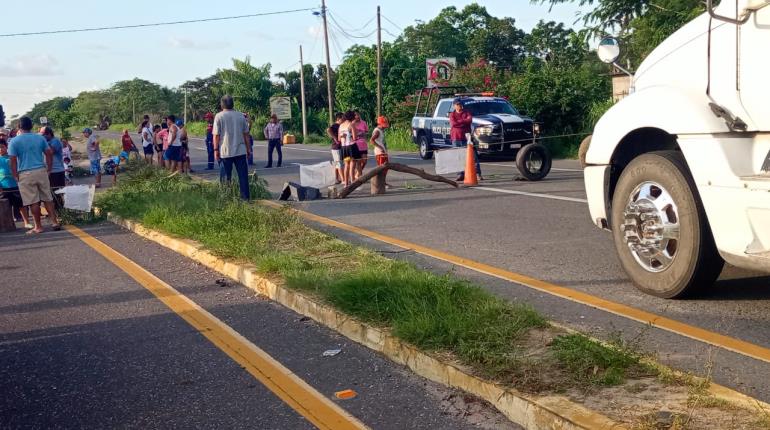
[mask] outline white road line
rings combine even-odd
[[[509,194],[526,196],[540,198],[556,200],[575,202],[580,203],[587,203],[586,199],[575,198],[563,196],[554,195],[537,193],[534,193],[519,191],[502,189],[487,187],[474,187],[473,189],[495,192]]]
[[[482,162],[481,165],[504,167],[515,168],[517,167],[513,164],[505,164],[487,163]],[[558,168],[554,167],[550,170],[556,171],[575,172],[582,172],[584,171],[580,169]]]

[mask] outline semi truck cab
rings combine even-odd
[[[584,175],[591,217],[596,225],[611,231],[622,266],[639,289],[654,295],[669,298],[686,296],[712,284],[720,274],[725,261],[739,267],[770,272],[770,89],[766,75],[770,65],[766,49],[770,41],[770,0],[724,0],[716,7],[708,0],[707,12],[685,25],[662,43],[644,60],[633,77],[633,93],[613,106],[598,122],[586,153]]]

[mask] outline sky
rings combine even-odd
[[[299,45],[303,46],[305,63],[324,63],[322,21],[310,11],[299,12],[224,21],[81,33],[8,37],[0,37],[0,105],[4,106],[6,116],[25,113],[37,102],[60,96],[75,96],[82,91],[108,88],[114,82],[137,77],[174,88],[187,80],[211,75],[219,68],[230,67],[233,58],[250,56],[253,65],[271,64],[273,74],[299,68]],[[31,4],[16,1],[0,6],[0,34],[155,23],[251,14],[320,7],[320,0],[288,0],[281,2],[251,2],[227,0],[205,1],[201,0],[169,1],[39,0]],[[451,3],[409,0],[327,0],[330,15],[349,35],[372,36],[352,39],[335,28],[336,23],[330,23],[330,50],[332,67],[340,63],[346,49],[355,43],[376,43],[374,16],[379,3],[382,11],[383,41],[392,41],[406,26],[435,17],[441,9],[451,4],[460,8],[472,2],[464,0]],[[532,5],[529,0],[476,0],[494,16],[515,18],[518,27],[528,31],[540,20],[552,20],[574,26],[578,9],[571,5],[557,5],[550,12],[548,6]]]

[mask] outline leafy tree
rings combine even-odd
[[[54,122],[54,117],[56,117],[58,113],[67,112],[73,104],[75,99],[70,97],[55,97],[55,98],[35,104],[25,115],[29,117],[34,121],[38,121],[40,117],[47,117],[51,126],[61,128],[63,125]]]
[[[376,113],[376,50],[374,46],[355,45],[347,51],[343,62],[337,70],[336,97],[337,106],[338,110],[358,109],[365,118],[373,119]],[[399,45],[383,43],[382,50],[382,79],[383,109],[386,114],[407,96],[423,86],[425,69],[423,63],[417,63],[406,55]]]
[[[319,65],[315,70],[311,64],[305,64],[303,67],[307,107],[310,109],[323,110],[328,108],[328,99],[326,78],[327,74],[325,65]],[[281,90],[291,97],[297,99],[301,104],[301,90],[300,75],[299,71],[292,71],[275,74],[277,77],[283,80]]]
[[[113,96],[113,109],[111,116],[114,122],[123,123],[135,123],[145,114],[153,114],[162,116],[168,114],[172,107],[174,95],[170,93],[167,89],[159,85],[136,77],[135,79],[116,82],[110,90]],[[177,113],[176,109],[173,113]]]
[[[523,56],[523,42],[524,32],[516,27],[514,18],[498,18],[491,16],[483,6],[473,3],[460,10],[453,6],[443,9],[435,19],[407,27],[396,43],[413,59],[421,61],[431,57],[456,57],[459,64],[464,64],[474,58],[482,58],[500,65],[516,68]]]
[[[186,88],[188,96],[188,112],[193,120],[200,120],[208,112],[216,112],[219,108],[220,99],[223,94],[222,89],[222,81],[218,73],[207,77],[188,81],[182,84],[180,88]]]
[[[222,83],[221,88],[223,93],[234,96],[236,109],[256,115],[263,115],[269,112],[269,99],[273,94],[273,84],[270,79],[270,71],[271,67],[269,63],[260,67],[252,66],[249,56],[243,60],[233,59],[233,69],[220,69],[217,73]]]
[[[114,111],[113,98],[111,91],[107,90],[99,90],[97,91],[89,91],[81,92],[76,98],[70,110],[76,123],[92,125],[97,124],[101,121],[103,117],[108,116]]]

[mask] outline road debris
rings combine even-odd
[[[358,395],[357,394],[354,390],[348,389],[344,390],[335,392],[335,397],[339,399],[345,400],[354,398]]]
[[[330,357],[338,355],[341,351],[341,349],[332,349],[324,351],[322,355],[325,357]]]

